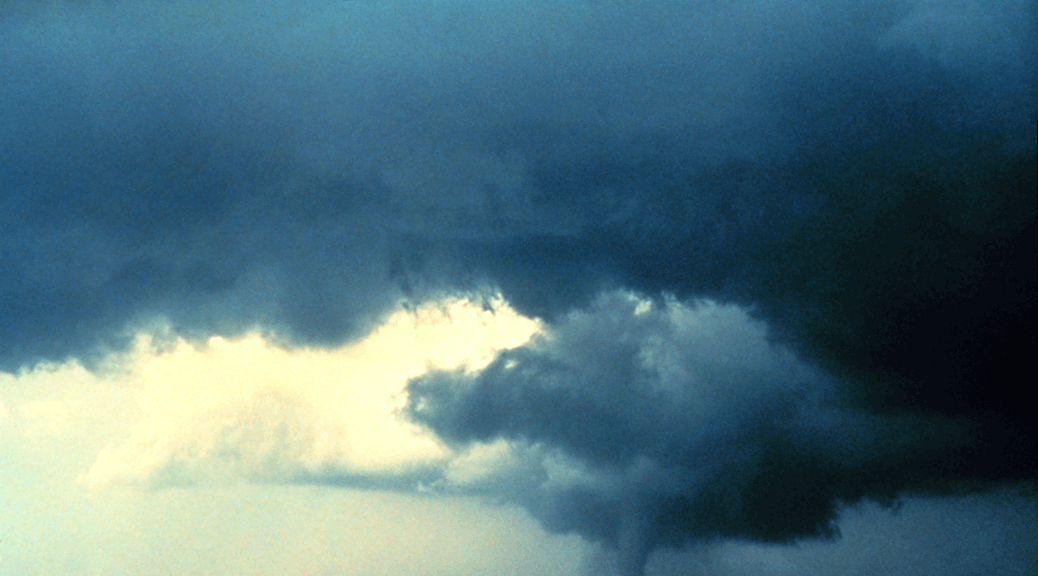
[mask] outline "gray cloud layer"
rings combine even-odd
[[[832,377],[841,408],[876,418],[879,431],[892,422],[965,422],[972,439],[934,457],[947,477],[975,483],[1035,478],[1033,417],[1007,383],[1034,350],[1035,228],[1036,15],[1034,2],[810,1],[791,5],[749,0],[736,2],[281,2],[65,2],[4,4],[0,25],[0,370],[77,357],[88,362],[125,345],[134,330],[164,320],[185,337],[238,333],[258,325],[288,343],[336,344],[364,333],[403,298],[422,300],[448,291],[499,290],[519,310],[557,323],[611,289],[740,304],[766,323],[772,337]],[[650,444],[611,445],[604,427],[583,440],[531,418],[520,426],[487,410],[522,414],[543,403],[567,407],[536,378],[513,381],[489,371],[482,382],[488,392],[508,381],[519,387],[511,404],[449,402],[453,417],[429,422],[458,439],[506,434],[561,444],[592,463],[674,454],[701,441],[678,415]],[[732,423],[748,439],[768,437],[761,463],[789,454],[809,469],[828,466],[817,502],[924,487],[933,477],[914,468],[895,474],[900,448],[870,463],[835,465],[789,438],[792,412],[753,410],[759,424]],[[826,504],[785,526],[757,528],[737,512],[719,532],[766,538],[820,531],[829,513]],[[542,351],[513,353],[537,374],[552,375]],[[601,426],[649,426],[626,415],[592,412]],[[567,360],[572,370],[621,370],[618,366]],[[879,465],[886,484],[854,480]],[[592,383],[591,373],[572,375],[573,381]],[[646,399],[645,410],[669,409]],[[674,534],[690,530],[674,518]],[[581,399],[572,410],[594,409]]]

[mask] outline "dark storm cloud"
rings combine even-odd
[[[751,305],[813,354],[853,368],[871,368],[874,348],[887,356],[913,356],[884,350],[902,300],[937,289],[973,311],[985,305],[999,315],[1027,297],[1005,292],[1034,275],[999,263],[1027,260],[1013,240],[1032,221],[1033,207],[1013,191],[1013,179],[1029,172],[1033,113],[1033,21],[1025,4],[935,6],[893,2],[865,10],[848,3],[581,3],[365,2],[288,4],[260,2],[45,3],[8,10],[3,21],[3,336],[5,369],[117,347],[127,325],[161,315],[186,334],[230,333],[260,324],[291,340],[331,343],[360,333],[404,292],[495,286],[525,311],[549,316],[585,302],[603,285],[716,297]],[[907,313],[929,327],[944,303]],[[956,341],[937,346],[946,357]]]
[[[1009,385],[1035,347],[1035,4],[1027,1],[741,2],[568,2],[372,1],[255,2],[54,2],[6,4],[0,16],[0,368],[7,370],[75,357],[90,361],[159,321],[188,338],[266,329],[287,343],[335,344],[363,333],[403,298],[420,300],[451,291],[498,290],[520,311],[558,323],[606,290],[629,289],[659,300],[704,298],[742,306],[767,325],[770,336],[839,382],[832,402],[892,433],[920,422],[963,423],[971,440],[923,459],[966,483],[1034,478],[1034,420]],[[595,464],[689,456],[681,451],[702,441],[676,413],[669,422],[595,412],[594,425],[573,436],[533,417],[519,424],[503,414],[535,414],[534,406],[593,409],[577,398],[556,397],[535,378],[516,382],[511,404],[450,399],[453,417],[429,423],[460,440],[506,434],[560,444]],[[717,531],[765,539],[824,531],[832,500],[922,487],[935,477],[911,466],[898,478],[899,447],[872,463],[834,464],[791,437],[789,386],[767,410],[767,384],[747,399],[749,420],[719,425],[760,448],[781,489],[794,489],[785,457],[810,470],[827,467],[818,508],[774,527],[735,512]],[[863,466],[880,466],[885,485],[854,483]],[[514,352],[538,374],[552,374],[538,353]],[[622,354],[616,366],[558,359],[573,369],[622,370]],[[631,427],[634,444],[612,439],[613,426]],[[668,534],[690,531],[678,513]],[[700,502],[674,501],[693,518]],[[646,427],[659,431],[659,441],[644,443]],[[489,371],[484,386],[502,381]]]
[[[652,549],[727,538],[765,542],[789,542],[799,538],[835,536],[840,505],[870,498],[891,503],[903,493],[950,493],[975,483],[975,424],[930,414],[880,415],[850,408],[840,397],[839,384],[768,340],[764,329],[736,307],[702,303],[690,308],[672,301],[655,309],[629,295],[615,294],[600,298],[587,312],[573,313],[527,345],[501,354],[494,363],[479,373],[432,373],[409,383],[409,415],[455,445],[504,440],[553,448],[610,480],[598,483],[553,483],[533,465],[517,471],[535,486],[484,488],[488,492],[523,504],[550,529],[576,532],[620,550],[621,574],[638,574]]]

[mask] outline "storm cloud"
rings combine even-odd
[[[737,307],[703,303],[688,307],[672,301],[658,307],[625,293],[601,297],[588,311],[573,313],[526,345],[500,354],[495,362],[478,373],[436,372],[411,381],[408,414],[454,445],[516,443],[525,465],[504,474],[526,479],[523,485],[508,484],[500,477],[488,483],[452,482],[449,473],[444,487],[481,491],[524,505],[551,530],[575,531],[619,550],[621,574],[639,574],[652,549],[727,538],[772,543],[838,535],[839,508],[868,498],[891,505],[903,495],[949,494],[976,484],[976,423],[934,414],[876,414],[851,408],[841,396],[839,381],[803,363],[785,347],[769,342],[763,326]],[[550,472],[561,465],[583,470],[571,477]]]
[[[918,491],[944,493],[1036,479],[1034,418],[1014,383],[1031,368],[1036,274],[1036,10],[1033,1],[759,1],[553,2],[393,1],[83,2],[7,3],[0,11],[0,369],[10,372],[69,359],[96,364],[146,330],[197,341],[258,330],[286,346],[336,346],[363,336],[399,308],[455,294],[500,295],[518,312],[544,320],[554,338],[508,352],[479,374],[440,373],[412,382],[412,416],[457,446],[499,439],[522,441],[652,492],[631,504],[653,510],[624,517],[650,523],[652,537],[636,548],[718,536],[777,541],[830,533],[837,503]],[[565,496],[530,492],[521,501],[549,526],[620,546],[619,497],[575,484]],[[711,337],[683,324],[701,313],[725,319]]]

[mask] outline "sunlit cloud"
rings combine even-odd
[[[61,401],[49,400],[41,400],[28,402],[20,406],[20,413],[24,423],[26,433],[31,436],[61,436],[68,428],[71,408]]]
[[[136,360],[120,378],[135,389],[142,416],[124,441],[107,445],[82,480],[93,485],[123,483],[158,486],[211,481],[241,480],[280,481],[327,476],[406,474],[444,459],[449,451],[432,436],[397,416],[406,401],[403,391],[408,380],[431,370],[478,370],[490,363],[497,351],[522,344],[538,330],[539,324],[516,313],[500,300],[480,304],[466,299],[453,299],[399,312],[363,340],[339,349],[283,349],[254,334],[234,340],[213,337],[201,347],[182,341],[167,353],[153,352],[148,337],[139,339]]]

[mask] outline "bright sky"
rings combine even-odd
[[[0,565],[6,575],[281,574],[491,574],[542,575],[575,574],[587,546],[576,537],[549,536],[521,510],[463,497],[429,498],[411,493],[291,484],[292,475],[327,472],[341,476],[406,472],[408,467],[444,460],[449,451],[426,434],[395,416],[406,380],[433,368],[482,368],[500,348],[519,346],[539,328],[498,300],[491,311],[466,300],[452,300],[396,314],[365,339],[336,350],[283,350],[253,334],[233,341],[215,338],[199,348],[180,340],[173,349],[158,353],[142,335],[135,350],[103,374],[93,374],[74,363],[0,377],[0,438],[5,449],[0,458]]]

